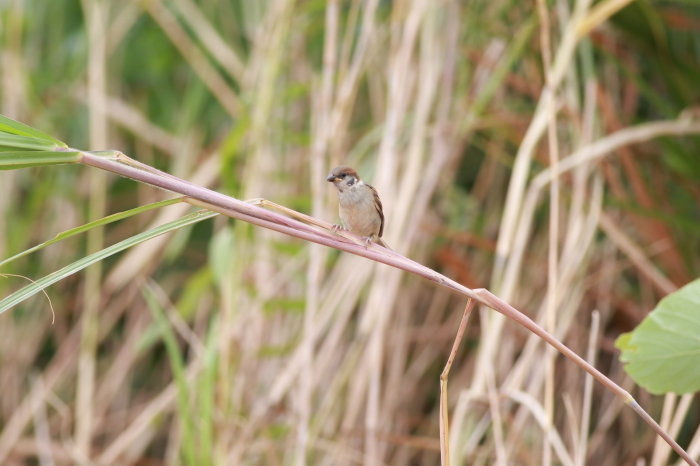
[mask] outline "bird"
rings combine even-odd
[[[339,202],[339,213],[342,224],[345,229],[362,237],[368,247],[371,241],[389,249],[389,247],[382,239],[384,227],[384,218],[382,204],[375,188],[364,182],[353,168],[346,166],[339,166],[332,169],[326,180],[332,183],[337,190]]]

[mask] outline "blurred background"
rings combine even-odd
[[[180,177],[242,199],[262,197],[330,222],[338,222],[336,193],[324,178],[334,165],[349,164],[378,189],[386,214],[385,239],[394,249],[472,288],[485,287],[532,317],[627,390],[686,447],[700,454],[700,401],[697,396],[652,396],[635,386],[622,369],[613,339],[637,325],[662,297],[700,275],[700,130],[687,124],[700,113],[700,6],[693,0],[586,1],[431,0],[1,0],[0,5],[0,113],[33,126],[79,149],[114,149]],[[140,245],[47,288],[56,316],[41,293],[0,317],[0,465],[437,465],[440,460],[438,428],[439,380],[467,301],[431,283],[368,260],[218,217]],[[474,311],[449,378],[452,465],[661,465],[678,461],[643,422],[611,394],[515,324],[485,309]],[[0,258],[6,258],[89,221],[170,197],[168,193],[82,165],[0,172]],[[187,213],[190,207],[177,204],[71,238],[5,266],[2,271],[37,279],[100,249]],[[0,279],[0,297],[27,284],[19,277]],[[552,185],[553,163],[567,169]]]

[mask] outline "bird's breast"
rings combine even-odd
[[[374,237],[378,235],[381,225],[381,219],[375,205],[373,196],[371,192],[363,192],[359,186],[354,189],[347,189],[339,193],[339,214],[344,227],[348,230],[363,237]]]

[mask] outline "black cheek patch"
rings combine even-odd
[[[354,185],[356,181],[354,177],[349,177],[349,179],[347,181],[347,185],[350,186]]]

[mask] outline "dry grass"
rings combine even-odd
[[[342,162],[353,166],[379,190],[386,212],[385,239],[394,249],[473,288],[485,287],[531,316],[627,390],[697,458],[700,453],[698,397],[653,397],[634,387],[617,360],[612,339],[639,322],[662,296],[699,274],[698,117],[680,112],[698,102],[698,32],[677,17],[700,18],[697,7],[671,2],[628,6],[612,21],[590,30],[625,2],[602,0],[589,13],[589,1],[524,3],[500,1],[244,1],[184,0],[137,2],[94,0],[54,2],[43,8],[38,0],[13,0],[2,4],[2,113],[54,134],[75,148],[115,148],[176,175],[244,199],[261,197],[337,222],[335,195],[323,180],[328,169]],[[57,314],[54,326],[46,303],[37,297],[0,317],[0,464],[96,464],[433,465],[439,463],[439,381],[466,303],[429,283],[386,266],[236,222],[217,219],[148,242],[49,289]],[[580,370],[497,313],[474,311],[450,373],[451,464],[663,465],[677,460],[643,423]],[[0,257],[4,258],[87,221],[163,198],[167,193],[90,170],[60,167],[0,173]],[[182,215],[188,207],[178,204],[48,248],[3,270],[36,279],[85,254]],[[24,284],[2,278],[2,297]],[[550,41],[551,57],[542,53],[541,40]]]

